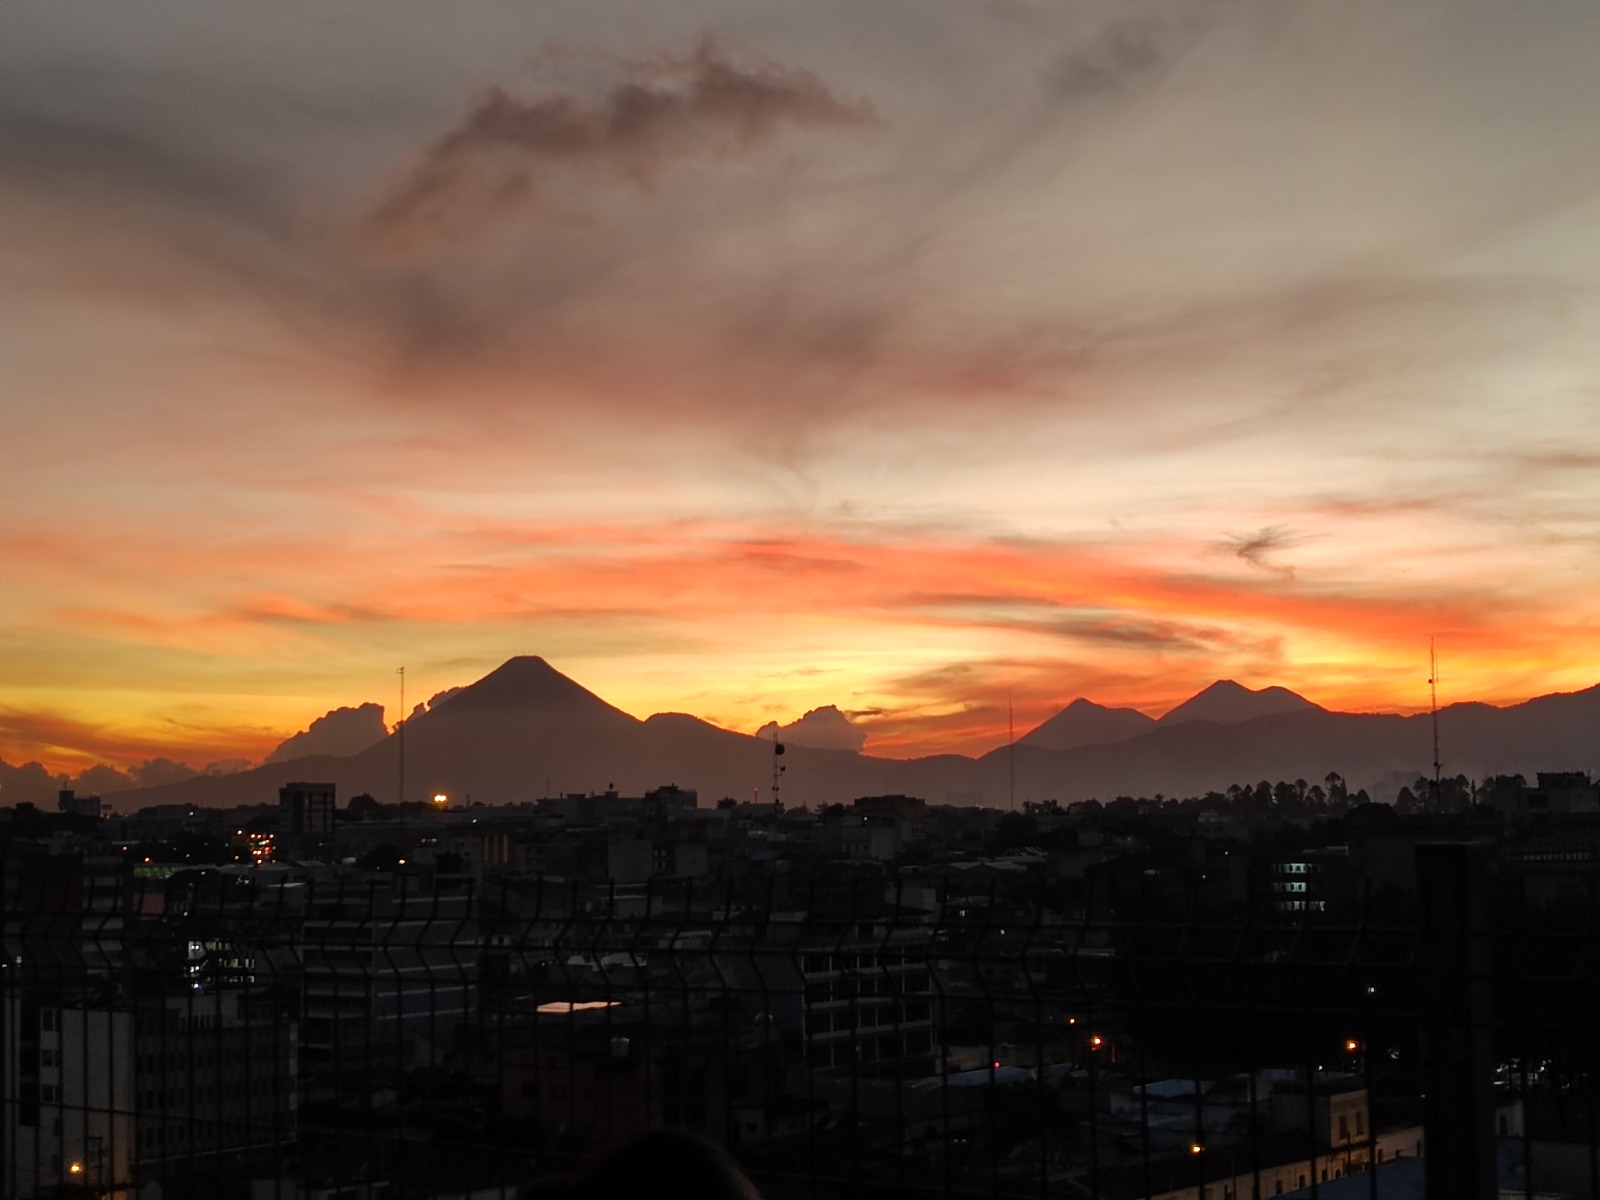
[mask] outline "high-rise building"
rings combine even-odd
[[[293,782],[279,788],[280,834],[325,838],[332,836],[334,825],[335,797],[335,785],[330,783]]]

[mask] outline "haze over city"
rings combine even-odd
[[[256,761],[330,709],[376,701],[395,720],[402,663],[409,705],[483,676],[512,655],[539,655],[630,714],[680,710],[744,733],[835,704],[885,757],[989,750],[1081,696],[1158,715],[1218,679],[1287,687],[1330,710],[1414,712],[1427,708],[1429,640],[1440,652],[1441,700],[1510,703],[1600,681],[1600,402],[1600,157],[1600,10],[1580,3],[1486,6],[915,3],[783,5],[749,1],[679,6],[589,2],[471,8],[448,24],[417,3],[319,8],[8,4],[0,8],[0,447],[0,760],[69,773],[100,763]]]

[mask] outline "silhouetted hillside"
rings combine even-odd
[[[1176,708],[1160,721],[1080,700],[1017,742],[975,759],[950,755],[905,761],[790,744],[783,759],[782,798],[790,804],[847,801],[859,795],[904,792],[931,800],[1005,804],[1015,779],[1015,799],[1109,799],[1121,795],[1194,796],[1235,783],[1302,779],[1314,784],[1336,771],[1356,790],[1391,774],[1422,776],[1432,772],[1430,717],[1329,712],[1282,688],[1252,691],[1224,680]],[[669,782],[696,790],[707,805],[724,796],[768,799],[773,777],[773,743],[676,712],[641,720],[615,708],[537,658],[517,658],[409,721],[405,731],[406,799],[444,792],[459,801],[512,802],[561,793],[615,789],[632,795]],[[1472,776],[1600,767],[1600,686],[1579,693],[1551,695],[1503,709],[1481,704],[1454,704],[1439,713],[1441,751],[1447,773]],[[304,779],[335,782],[342,800],[362,791],[392,802],[399,789],[399,736],[395,734],[347,759],[321,756],[117,794],[121,810],[157,803],[217,805],[270,802],[283,782]],[[1053,747],[1040,741],[1092,736],[1105,740]]]
[[[1321,708],[1286,688],[1272,686],[1258,690],[1249,689],[1231,680],[1219,680],[1166,713],[1158,721],[1159,725],[1170,726],[1197,720],[1229,725],[1279,713]]]

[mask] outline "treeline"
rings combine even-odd
[[[1022,812],[1035,816],[1066,815],[1119,817],[1188,810],[1233,815],[1263,815],[1268,814],[1324,816],[1338,814],[1375,804],[1365,788],[1351,791],[1342,776],[1332,771],[1319,782],[1311,783],[1304,779],[1234,783],[1223,790],[1185,797],[1168,797],[1161,793],[1146,797],[1119,796],[1108,802],[1092,799],[1063,805],[1057,800],[1024,803]],[[1512,800],[1526,784],[1523,775],[1496,775],[1476,782],[1463,775],[1432,780],[1422,776],[1400,790],[1393,809],[1401,813],[1456,812],[1479,806],[1498,806]]]

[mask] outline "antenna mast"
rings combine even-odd
[[[1437,676],[1435,640],[1430,637],[1430,673],[1429,678],[1433,752],[1433,773],[1432,795],[1434,811],[1439,811],[1442,806],[1441,775],[1442,767],[1440,757],[1437,694]]]
[[[405,667],[401,666],[396,669],[399,679],[400,699],[399,703],[400,715],[397,725],[398,757],[398,802],[403,804],[405,797],[405,728],[406,720],[405,697]]]
[[[1008,793],[1009,811],[1015,812],[1015,777],[1014,754],[1015,741],[1014,728],[1014,707],[1012,693],[1008,688]]]

